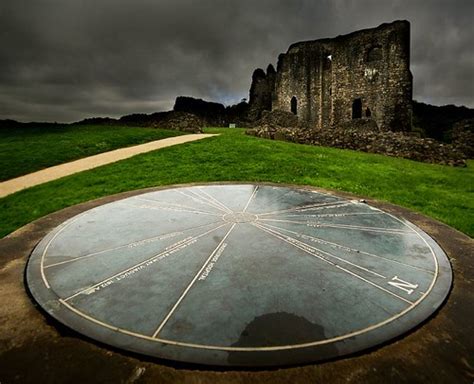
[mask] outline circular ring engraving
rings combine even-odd
[[[428,317],[445,299],[451,286],[451,269],[446,255],[430,237],[414,225],[362,202],[306,189],[244,184],[240,185],[215,185],[172,188],[131,197],[89,210],[65,222],[46,236],[34,250],[27,266],[27,282],[33,296],[47,312],[66,325],[97,340],[121,348],[163,358],[205,364],[240,366],[261,366],[304,363],[341,356],[376,345],[405,333]]]

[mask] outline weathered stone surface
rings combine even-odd
[[[262,111],[262,115],[260,119],[255,123],[256,126],[272,130],[280,128],[304,128],[304,123],[299,120],[295,115],[290,112],[278,110],[273,111]]]
[[[252,76],[252,81],[249,96],[249,113],[248,118],[252,121],[260,119],[263,111],[268,111],[272,109],[272,96],[274,91],[276,76],[276,72],[273,66],[270,64],[267,68],[266,74],[262,69],[259,68],[255,70]]]
[[[373,119],[367,118],[361,118],[359,119],[355,119],[339,124],[338,127],[341,130],[347,129],[350,130],[354,130],[358,132],[361,131],[380,131],[380,130],[376,123]]]
[[[258,68],[253,75],[249,106],[250,110],[249,117],[255,120],[255,129],[246,132],[252,135],[272,139],[351,149],[400,157],[427,162],[462,166],[466,165],[465,159],[473,156],[473,123],[466,120],[452,131],[452,144],[442,143],[438,141],[407,134],[412,125],[412,76],[409,69],[409,53],[410,27],[408,21],[396,21],[389,24],[383,24],[376,28],[359,31],[332,39],[325,39],[296,43],[290,46],[286,54],[280,54],[276,73],[270,66],[266,73]]]
[[[332,39],[324,39],[296,43],[290,46],[287,52],[279,56],[276,74],[268,69],[266,75],[260,68],[254,72],[249,102],[251,113],[249,117],[256,119],[260,117],[263,110],[278,109],[294,113],[302,121],[308,124],[310,128],[325,129],[356,118],[365,117],[373,119],[382,131],[407,131],[411,130],[412,98],[412,76],[409,69],[409,56],[410,24],[406,21],[396,21],[389,24],[383,24],[376,28],[359,31]]]
[[[172,129],[187,132],[197,133],[201,133],[203,127],[207,125],[206,120],[203,119],[193,114],[184,112],[170,112],[161,120],[157,121],[152,125],[159,128]]]
[[[452,129],[451,136],[452,144],[456,149],[465,154],[466,157],[471,159],[474,158],[474,118],[470,119],[466,119],[458,122],[454,124]]]
[[[56,328],[57,322],[50,321],[34,305],[24,283],[24,273],[27,260],[33,249],[43,237],[57,226],[76,215],[100,205],[145,193],[149,189],[122,193],[67,208],[31,223],[0,241],[0,312],[2,335],[0,346],[0,369],[3,383],[58,383],[74,381],[88,383],[184,383],[221,384],[268,383],[276,384],[291,383],[341,383],[346,381],[373,384],[393,381],[411,383],[471,383],[473,371],[467,362],[474,353],[474,346],[472,342],[472,319],[474,315],[474,265],[473,240],[460,232],[417,213],[363,196],[344,194],[335,194],[353,200],[365,200],[376,207],[408,220],[421,228],[436,240],[452,261],[455,283],[447,301],[438,313],[415,331],[382,347],[346,358],[327,362],[279,369],[252,371],[239,369],[223,372],[219,370],[205,369],[184,369],[182,365],[163,364],[160,360],[150,360],[135,354],[126,354],[80,337],[65,327]],[[334,195],[336,191],[322,191]]]

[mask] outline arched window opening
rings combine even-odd
[[[365,112],[365,116],[368,118],[372,117],[371,116],[371,111],[369,107],[367,107]]]
[[[358,98],[354,100],[352,106],[352,119],[362,118],[362,103],[360,98]]]
[[[378,61],[382,59],[382,48],[379,46],[373,46],[367,51],[367,55],[366,60],[368,62]]]
[[[291,100],[291,112],[296,115],[297,115],[297,100],[295,96],[293,96]]]
[[[328,53],[324,56],[323,61],[323,69],[329,70],[330,68],[331,70],[332,58],[332,54]]]

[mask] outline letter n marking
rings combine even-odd
[[[414,289],[418,288],[418,284],[413,284],[408,282],[401,279],[396,276],[394,276],[391,281],[387,282],[389,284],[404,291],[408,294],[412,294],[414,290]]]

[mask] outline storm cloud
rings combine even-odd
[[[0,10],[0,119],[10,118],[22,121],[56,121],[67,122],[93,116],[115,117],[134,112],[148,113],[172,108],[176,95],[187,95],[230,104],[247,97],[253,69],[276,63],[278,54],[285,51],[292,42],[335,36],[399,19],[408,19],[412,26],[411,67],[414,77],[414,99],[438,105],[453,104],[474,107],[474,51],[472,47],[474,32],[472,21],[474,2],[470,0],[449,1],[411,0],[401,1],[359,0],[286,1],[212,0],[1,0]]]

